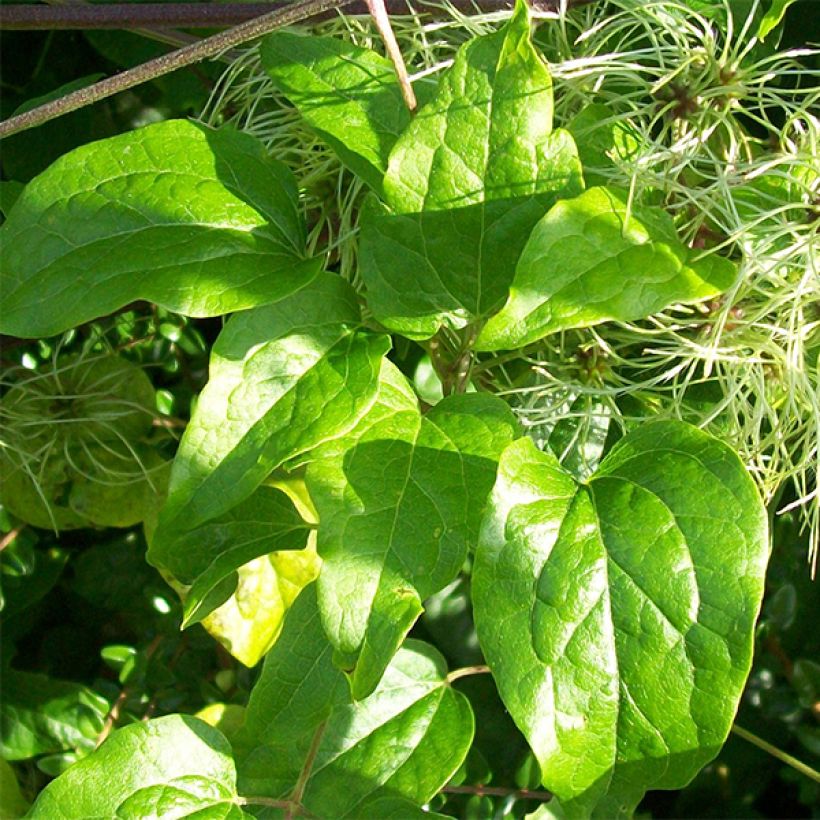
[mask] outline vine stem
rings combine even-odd
[[[301,0],[301,1],[253,19],[222,32],[146,62],[138,66],[15,116],[0,123],[0,139],[42,124],[65,114],[202,60],[214,56],[227,49],[260,37],[278,28],[305,20],[323,12],[344,7],[350,4],[353,0]]]
[[[46,0],[49,5],[57,5],[63,8],[51,9],[45,6],[16,3],[0,5],[0,30],[134,29],[148,26],[194,28],[233,26],[267,13],[274,9],[286,8],[288,4],[282,0],[273,0],[267,3],[253,2],[206,3],[202,2],[160,3],[108,3],[104,4],[55,2]],[[452,6],[460,12],[491,12],[512,7],[512,0],[449,0]],[[406,14],[429,11],[424,6],[417,8],[412,5],[412,0],[384,0],[388,14]],[[541,0],[533,5],[541,11],[557,11],[560,7],[560,0]],[[367,13],[366,0],[353,0],[350,13]],[[567,7],[579,5],[592,0],[568,0]],[[327,15],[327,11],[314,16]]]
[[[327,723],[325,720],[317,728],[312,739],[311,744],[295,787],[289,801],[289,805],[286,811],[285,816],[286,820],[291,820],[295,813],[298,813],[301,808],[301,803],[321,742]]]
[[[26,527],[28,525],[22,524],[15,527],[3,535],[0,539],[0,553],[4,550],[15,541],[15,540]]]
[[[491,671],[488,665],[475,665],[473,666],[465,667],[454,670],[447,675],[446,679],[449,684],[461,678],[481,674],[489,674]]]
[[[290,801],[260,796],[252,796],[248,797],[242,796],[236,796],[233,801],[236,805],[244,806],[247,805],[257,805],[286,810],[291,807]]]
[[[754,745],[807,777],[816,783],[820,783],[820,772],[764,740],[753,733],[735,724],[731,731],[739,737]]]
[[[200,41],[201,38],[181,31],[176,31],[170,28],[136,25],[128,29],[136,34],[176,48]],[[74,15],[83,15],[98,8],[86,0],[45,0],[46,6],[33,5],[27,5],[22,8],[31,11],[36,10],[47,18],[52,15],[56,17],[63,14]],[[12,19],[11,26],[7,24],[3,11],[0,7],[0,29],[7,28],[14,30],[16,28]],[[7,7],[12,13],[18,6]],[[83,28],[91,28],[89,25]]]
[[[410,112],[414,113],[417,107],[417,102],[402,55],[390,22],[384,0],[366,0],[368,9],[383,41],[388,55],[396,72],[405,104]]]
[[[483,796],[514,797],[518,799],[528,799],[537,800],[544,802],[551,800],[553,796],[549,791],[536,791],[524,789],[519,790],[501,787],[494,787],[479,785],[473,786],[445,786],[441,792],[452,794],[465,794]]]

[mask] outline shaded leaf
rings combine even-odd
[[[96,739],[102,730],[109,705],[106,700],[88,688],[78,683],[50,678],[44,675],[18,671],[6,668],[2,672],[3,697],[0,703],[0,755],[7,760],[22,760],[43,754],[68,750],[93,750]]]
[[[324,273],[298,294],[273,304],[237,314],[228,321],[212,349],[209,381],[201,394],[174,461],[169,494],[148,557],[153,563],[168,559],[174,540],[205,522],[217,518],[251,495],[266,477],[282,463],[344,433],[355,425],[375,399],[380,361],[389,346],[389,338],[359,331],[360,318],[354,290],[338,276]]]
[[[177,581],[190,587],[186,592],[185,611],[185,624],[196,623],[229,597],[236,585],[236,571],[253,559],[281,550],[299,550],[305,547],[309,528],[284,492],[270,487],[261,486],[248,498],[219,517],[187,530],[179,539],[168,545],[151,546],[149,556],[151,561],[171,573]],[[216,588],[227,579],[232,580],[226,594],[210,608],[202,606]]]
[[[398,136],[411,121],[410,113],[405,105],[392,63],[377,53],[337,38],[277,30],[264,38],[259,49],[262,65],[277,87],[298,109],[307,122],[333,149],[344,164],[374,190],[380,192],[389,154]]]
[[[298,550],[279,552],[257,558],[237,569],[235,586],[230,598],[201,620],[203,627],[235,657],[247,666],[254,666],[275,643],[279,636],[289,608],[305,586],[315,580],[320,568],[320,562],[313,547]]]
[[[550,74],[530,42],[529,7],[522,0],[508,24],[498,32],[472,40],[460,50],[452,67],[442,77],[435,98],[420,110],[394,146],[384,182],[384,208],[372,200],[363,211],[360,264],[370,307],[384,326],[414,338],[431,337],[442,323],[458,328],[497,309],[504,300],[519,255],[535,223],[560,196],[575,196],[584,186],[573,141],[567,132],[552,131],[553,96]]]
[[[14,770],[5,759],[0,758],[0,815],[6,820],[15,820],[24,816],[29,807],[28,803],[21,793]]]
[[[318,738],[318,747],[307,778],[302,805],[318,817],[415,817],[415,812],[401,814],[408,801],[418,807],[429,800],[451,777],[467,753],[473,734],[473,718],[467,699],[448,685],[443,658],[431,646],[410,640],[395,657],[378,689],[365,700],[350,704],[347,682],[332,662],[332,650],[324,636],[317,606],[315,587],[307,587],[289,613],[282,636],[266,658],[260,678],[250,697],[244,730],[235,740],[241,793],[289,800],[311,747]]]
[[[48,336],[109,313],[134,300],[145,299],[189,316],[214,316],[283,298],[311,280],[319,270],[319,260],[304,260],[305,229],[299,209],[295,182],[285,166],[269,158],[255,138],[227,129],[215,130],[198,123],[171,120],[78,148],[59,159],[26,187],[0,230],[4,263],[0,281],[1,332],[24,337]]]
[[[423,418],[414,399],[391,410],[377,400],[377,412],[364,418],[341,452],[310,463],[305,479],[319,515],[318,550],[324,564],[318,582],[320,606],[328,636],[337,651],[336,661],[350,673],[354,698],[364,697],[374,689],[389,661],[422,610],[422,601],[455,579],[477,537],[484,502],[494,480],[497,456],[517,433],[517,424],[507,405],[486,393],[447,397]]]
[[[567,816],[629,816],[647,789],[682,788],[718,751],[728,735],[751,662],[754,623],[759,610],[768,551],[766,514],[753,483],[731,448],[682,422],[656,422],[638,428],[615,446],[586,485],[578,485],[551,454],[539,452],[528,439],[516,442],[503,454],[476,556],[473,580],[474,611],[480,641],[505,703],[539,759],[546,787],[556,794]]]
[[[483,327],[476,344],[478,350],[512,349],[532,343],[549,334],[569,328],[588,327],[609,320],[627,321],[644,318],[672,304],[699,302],[728,288],[736,278],[736,265],[725,258],[714,255],[696,259],[698,252],[685,247],[677,237],[672,221],[661,209],[629,207],[627,193],[602,187],[590,189],[574,199],[559,202],[536,225],[519,260],[506,305]]]

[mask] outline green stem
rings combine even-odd
[[[749,731],[735,724],[731,731],[739,737],[756,746],[807,777],[816,783],[820,783],[820,773],[806,764],[771,744]]]

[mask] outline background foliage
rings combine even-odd
[[[113,728],[172,712],[201,713],[205,708],[227,733],[235,705],[245,705],[259,669],[240,664],[199,626],[180,632],[184,612],[172,590],[144,558],[146,547],[141,529],[80,528],[55,537],[46,530],[27,527],[6,510],[0,512],[2,532],[2,672],[0,816],[16,816],[49,780],[91,751]],[[820,593],[806,568],[807,536],[796,511],[776,516],[772,505],[773,550],[763,611],[757,630],[755,663],[742,703],[737,723],[816,768],[820,758],[820,635],[807,625],[816,620]],[[139,302],[106,319],[89,323],[61,337],[38,342],[3,339],[3,369],[47,367],[54,354],[93,354],[113,350],[144,368],[156,390],[152,444],[168,458],[205,380],[209,352],[222,325],[219,319],[191,320]],[[3,148],[0,206],[5,210],[25,183],[72,147],[166,118],[200,114],[215,89],[220,66],[204,63],[6,141]],[[733,736],[715,760],[682,792],[649,794],[640,810],[649,817],[817,817],[820,786],[737,736]],[[450,791],[435,798],[431,808],[460,817],[521,816],[536,809],[539,803],[520,794],[537,786],[534,762],[523,739],[503,709],[487,675],[458,682],[476,710],[476,740]],[[116,33],[2,33],[2,115],[151,56],[161,48],[132,34]],[[452,668],[480,662],[463,578],[435,595],[412,635],[436,645]],[[818,18],[812,0],[800,0],[789,8],[781,45],[798,45],[817,37]],[[420,383],[420,350],[408,345],[391,355],[400,370]],[[460,786],[480,782],[509,792],[505,795],[460,793]],[[790,489],[785,490],[776,507],[788,506]],[[245,585],[252,601],[255,586]]]

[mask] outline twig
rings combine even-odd
[[[411,113],[415,112],[417,105],[416,99],[401,51],[394,34],[385,5],[384,0],[367,0],[367,7],[385,46],[388,55],[393,65],[397,75],[405,104]]]
[[[258,805],[286,810],[291,807],[290,801],[260,796],[252,796],[248,797],[238,796],[233,799],[234,803],[241,806],[250,805]]]
[[[273,9],[284,9],[291,5],[283,0],[274,0],[268,3],[155,3],[57,4],[58,8],[26,4],[0,4],[0,30],[134,29],[149,26],[161,28],[200,28],[236,25],[268,13]],[[489,12],[510,8],[513,0],[449,0],[452,6],[462,12]],[[435,12],[435,8],[427,9],[423,3],[415,4],[410,0],[385,0],[387,12],[392,15]],[[541,11],[557,11],[560,7],[560,0],[543,0],[533,5]],[[351,4],[349,13],[364,14],[369,12],[365,0],[357,0]],[[593,0],[568,0],[567,7],[582,5]],[[332,15],[332,10],[326,10],[311,17],[318,18]]]
[[[327,723],[325,720],[317,728],[315,732],[308,752],[298,779],[290,799],[290,804],[285,814],[286,820],[291,820],[295,813],[299,811],[304,794],[321,742]]]
[[[732,727],[731,731],[739,737],[754,745],[807,777],[816,783],[820,783],[820,773],[808,765],[788,754],[749,731],[735,724]]]
[[[20,524],[4,534],[0,540],[0,552],[1,552],[11,545],[21,532],[28,526],[24,524]]]
[[[446,679],[449,684],[460,678],[481,674],[487,674],[491,672],[489,666],[485,665],[475,665],[454,670],[447,675]]]
[[[126,685],[120,692],[117,698],[111,707],[106,717],[103,728],[96,739],[95,748],[97,748],[101,745],[111,732],[120,716],[120,712],[131,692],[131,687]],[[163,640],[164,636],[159,633],[151,642],[148,646],[145,651],[146,660],[150,660]]]
[[[71,93],[61,98],[37,107],[0,123],[0,138],[37,126],[62,115],[99,101],[115,94],[215,55],[231,47],[239,45],[262,36],[278,28],[305,20],[322,12],[347,6],[353,0],[303,0],[287,7],[248,21],[225,31],[156,58],[131,69]]]
[[[536,791],[523,789],[519,790],[501,787],[494,787],[479,785],[474,786],[445,786],[441,791],[445,793],[456,794],[465,794],[483,796],[515,797],[517,799],[529,799],[544,802],[551,800],[553,796],[549,791]]]
[[[187,33],[171,29],[148,27],[134,27],[127,27],[134,33],[176,48],[184,46],[191,43],[198,42],[201,38]],[[62,10],[55,12],[50,12],[43,6],[25,6],[24,8],[41,10],[41,14],[45,13],[59,15],[65,14],[79,16],[87,14],[86,9],[94,9],[95,7],[85,0],[44,0],[47,5]],[[0,29],[3,29],[3,10],[0,6]],[[91,29],[93,26],[84,26],[80,28]],[[65,9],[71,9],[68,13]],[[52,31],[57,27],[51,27]],[[13,25],[8,28],[14,29]]]
[[[95,749],[101,745],[111,732],[119,717],[121,709],[128,697],[130,692],[128,687],[124,687],[119,694],[106,716],[103,728],[98,736],[96,740]]]

